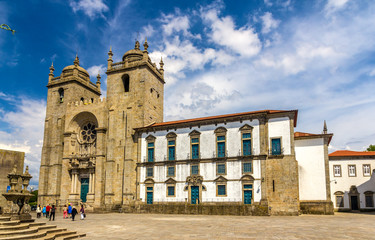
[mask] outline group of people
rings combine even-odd
[[[43,217],[49,218],[49,221],[54,221],[55,219],[56,208],[55,205],[50,206],[49,203],[47,206],[43,206],[43,209],[39,204],[36,210],[37,216],[37,218],[41,218],[41,214],[43,214]],[[78,212],[75,206],[72,206],[69,202],[68,206],[66,205],[64,206],[63,211],[63,217],[64,219],[69,218],[71,218],[73,222],[75,220],[75,216],[79,213]],[[86,216],[85,212],[84,207],[85,206],[81,205],[80,212],[81,216],[81,220],[84,220]]]

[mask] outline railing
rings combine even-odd
[[[123,60],[122,62],[114,63],[111,65],[111,68],[114,69],[119,69],[123,67],[125,63]]]
[[[284,148],[279,149],[273,150],[274,149],[269,149],[269,155],[276,156],[280,155],[284,155]]]

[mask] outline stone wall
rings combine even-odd
[[[24,160],[25,153],[16,151],[4,150],[0,149],[0,208],[2,209],[5,204],[6,206],[6,199],[1,195],[6,192],[7,186],[9,185],[9,181],[7,177],[8,173],[10,173],[12,170],[15,164],[17,165],[17,173],[19,174],[23,174]],[[23,186],[21,185],[19,184],[19,186]]]
[[[306,214],[316,214],[333,215],[333,205],[332,201],[321,201],[318,200],[314,201],[300,201],[300,209],[301,213]]]

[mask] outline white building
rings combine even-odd
[[[375,170],[375,152],[360,152],[344,150],[340,150],[329,154],[329,161],[330,177],[332,182],[331,187],[332,198],[334,203],[335,210],[342,211],[358,210],[365,211],[375,210],[374,205],[375,179],[374,168]]]
[[[287,111],[267,110],[158,123],[142,128],[135,129],[140,137],[141,161],[138,165],[139,181],[139,197],[144,202],[149,204],[158,203],[175,202],[195,204],[236,203],[268,206],[272,213],[295,215],[301,210],[307,212],[318,212],[331,213],[333,209],[329,191],[328,156],[327,146],[333,134],[318,134],[294,133],[297,121],[297,110]]]

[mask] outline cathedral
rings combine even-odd
[[[294,132],[297,122],[298,110],[263,110],[165,122],[163,121],[164,81],[164,65],[162,59],[158,68],[148,55],[147,39],[140,50],[140,43],[136,40],[135,47],[124,54],[121,62],[114,63],[112,50],[108,51],[107,84],[107,98],[101,98],[99,73],[96,83],[91,82],[88,72],[80,66],[78,56],[73,64],[64,68],[60,76],[54,77],[54,67],[50,66],[44,136],[39,183],[39,204],[55,204],[60,207],[68,203],[77,204],[82,203],[94,211],[122,209],[131,212],[198,213],[216,214],[235,213],[239,215],[297,215],[302,212],[332,214],[333,208],[331,200],[328,155],[328,146],[333,134],[327,133],[326,125],[321,134]]]

